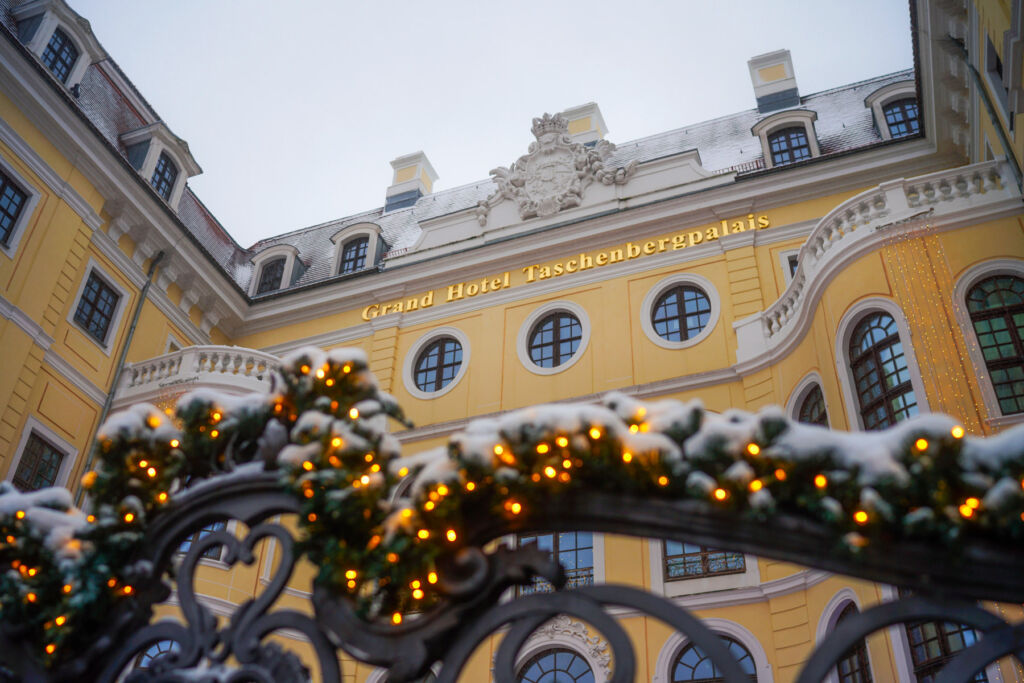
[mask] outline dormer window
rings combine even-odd
[[[372,223],[358,223],[343,228],[333,235],[330,240],[336,245],[333,259],[334,267],[333,272],[339,275],[347,275],[359,272],[375,266],[386,248],[380,234],[380,227]]]
[[[764,118],[752,127],[751,132],[760,139],[766,168],[773,168],[803,161],[819,156],[820,152],[815,132],[814,125],[817,115],[814,111],[800,109],[781,111]]]
[[[810,147],[805,129],[801,127],[792,127],[774,133],[768,138],[772,161],[772,166],[780,166],[811,158]]]
[[[920,113],[914,80],[906,80],[886,85],[873,92],[865,98],[865,106],[871,109],[877,129],[883,140],[890,140],[913,136],[920,133],[921,127]]]
[[[256,290],[256,294],[260,294],[275,291],[281,288],[286,262],[286,257],[280,257],[271,260],[263,264],[260,274],[258,285]]]
[[[305,271],[305,266],[299,258],[299,252],[294,246],[287,244],[275,244],[264,249],[252,258],[254,268],[248,291],[250,296],[258,296],[287,289],[297,281]]]
[[[58,27],[54,32],[41,57],[44,64],[59,81],[66,83],[73,67],[79,56],[79,51],[69,36]]]
[[[161,154],[159,158],[151,180],[151,184],[165,201],[169,200],[175,182],[178,175],[178,170],[176,166],[166,154]]]
[[[891,103],[884,106],[883,111],[885,119],[891,138],[898,138],[919,133],[919,122],[917,101],[913,98],[904,98]]]
[[[346,242],[343,248],[340,272],[343,274],[355,272],[364,268],[366,263],[366,258],[369,242],[369,236],[361,236]]]

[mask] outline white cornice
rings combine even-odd
[[[107,397],[107,393],[90,380],[75,367],[51,349],[47,349],[44,355],[44,361],[90,399],[98,405],[103,405]]]
[[[0,317],[11,321],[31,338],[36,345],[44,349],[49,349],[54,342],[53,338],[48,335],[39,324],[34,321],[30,316],[0,294]]]

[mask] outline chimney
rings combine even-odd
[[[789,50],[784,49],[753,57],[747,62],[759,113],[766,113],[799,105],[800,99]]]
[[[607,128],[597,103],[590,102],[585,104],[570,108],[564,111],[560,115],[569,121],[568,131],[572,140],[585,145],[593,144],[607,134]]]
[[[420,197],[431,193],[433,183],[438,177],[425,154],[421,151],[399,157],[390,162],[394,172],[392,184],[386,191],[385,212],[414,205]]]

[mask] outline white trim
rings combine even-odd
[[[764,648],[755,636],[743,626],[733,621],[720,618],[706,618],[702,620],[703,625],[719,635],[728,637],[740,643],[750,654],[753,660],[758,683],[774,683],[773,673]],[[676,659],[689,642],[689,638],[684,634],[677,632],[671,635],[659,652],[655,667],[652,683],[668,683],[672,680],[673,666]]]
[[[291,286],[295,263],[298,258],[298,248],[288,244],[277,244],[262,251],[251,258],[253,265],[253,276],[249,285],[248,292],[250,297],[264,296],[286,290]],[[280,284],[277,289],[268,291],[258,295],[256,293],[264,265],[270,261],[283,256],[286,260]]]
[[[791,283],[795,276],[795,272],[790,270],[790,259],[796,257],[799,264],[799,256],[800,248],[778,251],[778,256],[780,264],[784,277],[784,281],[787,287]]]
[[[917,101],[916,83],[912,80],[907,80],[889,84],[878,89],[867,96],[864,101],[865,105],[872,110],[876,127],[884,141],[893,139],[884,115],[885,106],[897,100],[911,98]],[[920,103],[918,105],[920,113]]]
[[[53,368],[61,377],[69,382],[90,399],[98,405],[102,405],[108,396],[107,392],[93,382],[74,366],[59,355],[51,347],[45,350],[43,361]]]
[[[25,451],[26,445],[31,433],[35,432],[52,446],[62,453],[62,459],[53,486],[65,487],[78,455],[78,450],[70,443],[61,437],[34,416],[28,415],[26,419],[14,456],[4,478],[7,481],[12,481]]]
[[[181,342],[175,335],[168,333],[163,353],[166,354],[176,351],[180,351],[183,347],[189,344]]]
[[[664,539],[647,539],[649,551],[650,565],[651,592],[673,598],[683,597],[705,593],[731,591],[738,589],[756,587],[761,584],[761,580],[757,557],[744,554],[744,571],[732,574],[713,575],[676,580],[666,580],[665,575]]]
[[[161,155],[165,153],[176,168],[175,181],[166,199],[159,197],[176,211],[184,191],[188,178],[200,174],[201,169],[190,153],[187,143],[176,135],[160,120],[122,134],[119,139],[123,146],[127,147],[143,143],[148,143],[145,156],[137,171],[146,183],[159,196],[152,184],[152,179]]]
[[[330,239],[334,246],[334,254],[332,259],[331,276],[350,275],[375,267],[383,244],[380,225],[368,222],[360,222],[345,227],[336,232]],[[340,269],[345,246],[354,239],[364,235],[368,237],[367,249],[363,268],[349,273],[341,273]]]
[[[54,339],[34,320],[30,316],[0,294],[0,318],[10,320],[27,335],[31,338],[36,345],[44,349],[48,349],[54,343]]]
[[[611,669],[609,665],[611,650],[610,645],[599,635],[590,635],[594,628],[566,615],[557,615],[536,630],[527,640],[516,656],[514,670],[517,679],[521,669],[529,660],[547,650],[561,648],[570,650],[585,660],[594,676],[594,683],[605,683],[610,679]],[[603,655],[607,658],[604,662],[597,658]]]
[[[15,186],[25,194],[25,200],[22,206],[21,211],[11,230],[8,244],[0,244],[0,251],[13,260],[18,245],[25,232],[41,196],[39,189],[33,184],[29,182],[19,173],[13,167],[7,160],[0,156],[0,170],[9,177]]]
[[[717,290],[708,278],[692,273],[676,273],[662,279],[647,292],[641,306],[641,326],[646,336],[656,345],[666,349],[677,350],[694,346],[708,337],[717,325],[722,307]],[[670,341],[660,336],[653,327],[652,318],[656,302],[667,290],[678,285],[690,285],[700,290],[707,296],[711,308],[707,324],[696,336],[680,341]]]
[[[969,358],[979,385],[987,415],[986,423],[991,426],[1000,418],[1010,418],[1011,423],[1024,418],[1020,415],[1003,415],[993,387],[985,359],[978,345],[978,339],[972,323],[966,303],[966,296],[973,287],[982,280],[995,275],[1011,275],[1024,279],[1024,259],[996,258],[977,263],[970,267],[957,278],[953,288],[952,310],[963,335]]]
[[[831,426],[832,421],[827,399],[825,395],[824,386],[820,375],[815,369],[808,373],[800,380],[792,391],[786,405],[785,414],[794,420],[798,420],[799,412],[803,402],[814,386],[818,386],[821,390],[826,411],[828,426]]]
[[[856,324],[870,312],[880,311],[892,316],[897,326],[900,340],[911,379],[911,386],[916,398],[918,413],[930,412],[922,378],[914,350],[909,327],[901,309],[894,301],[881,297],[871,297],[858,301],[846,311],[837,327],[835,338],[835,354],[837,369],[847,414],[848,430],[864,430],[860,410],[860,404],[854,389],[855,385],[849,360],[849,342]]]
[[[815,646],[820,647],[824,639],[835,629],[841,612],[851,603],[856,607],[857,611],[861,612],[861,605],[857,594],[849,587],[845,587],[837,591],[826,605],[820,616],[816,627],[815,640]],[[876,677],[869,650],[865,641],[865,651],[868,661],[868,667],[873,681]],[[836,669],[832,667],[824,683],[839,683]]]
[[[774,113],[759,121],[751,129],[751,133],[759,138],[761,143],[765,167],[767,169],[774,168],[769,139],[771,135],[785,128],[798,127],[804,128],[807,137],[811,158],[820,157],[820,152],[814,124],[817,118],[817,112],[805,109],[792,109]]]
[[[62,83],[47,69],[53,79],[69,90],[81,82],[89,65],[99,61],[107,56],[105,52],[92,33],[88,23],[64,3],[56,0],[44,0],[32,2],[23,2],[11,10],[16,22],[42,15],[39,25],[26,47],[30,51],[41,61],[42,55],[57,29],[61,29],[72,41],[79,54],[70,69],[66,80]]]
[[[468,336],[455,327],[447,326],[431,330],[423,334],[410,348],[406,353],[403,362],[403,367],[401,375],[404,387],[411,396],[423,400],[431,400],[444,395],[452,390],[466,374],[470,358],[470,344]],[[424,392],[416,386],[414,374],[416,361],[421,352],[431,343],[445,337],[452,337],[462,346],[462,357],[460,366],[451,381],[439,390],[432,392]]]
[[[521,364],[529,371],[539,375],[551,375],[559,373],[569,368],[579,361],[586,351],[591,335],[591,326],[589,318],[583,307],[566,299],[545,303],[532,312],[521,325],[517,336],[516,351]],[[572,314],[579,320],[581,327],[581,339],[575,353],[566,361],[559,365],[548,368],[540,367],[534,363],[529,353],[529,339],[534,326],[545,316],[559,311],[564,311]]]
[[[87,266],[84,270],[77,293],[73,299],[66,318],[69,324],[109,356],[114,346],[114,341],[118,336],[121,320],[132,294],[117,281],[94,257],[90,256]],[[97,339],[75,320],[75,316],[86,285],[90,276],[93,272],[118,294],[119,298],[107,329],[105,338],[101,340]]]

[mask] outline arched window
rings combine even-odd
[[[369,236],[362,236],[345,243],[342,254],[340,269],[341,274],[356,272],[364,268],[366,264],[366,260],[369,243]]]
[[[769,147],[772,159],[773,166],[780,166],[810,158],[812,154],[805,127],[799,126],[784,129],[771,134],[768,138]]]
[[[139,657],[136,663],[136,668],[141,669],[147,669],[155,659],[172,652],[176,652],[180,649],[178,643],[172,640],[160,640],[153,644],[143,653]]]
[[[279,257],[264,263],[260,273],[259,283],[256,290],[256,294],[260,294],[275,291],[281,288],[282,280],[286,261],[286,257]]]
[[[556,367],[566,362],[576,353],[582,338],[582,327],[578,317],[566,311],[559,311],[543,317],[532,329],[529,335],[528,349],[531,361],[536,365],[543,368]]]
[[[704,653],[700,648],[690,643],[680,652],[672,667],[672,683],[720,683],[725,681],[720,671]],[[723,636],[722,639],[744,673],[749,674],[749,680],[753,682],[757,680],[754,661],[749,651],[737,641]]]
[[[872,683],[873,679],[871,673],[865,641],[862,639],[838,661],[836,670],[838,677],[839,683]],[[836,622],[837,626],[845,619],[856,615],[858,611],[855,605],[851,602],[846,605],[838,617]]]
[[[580,655],[568,649],[558,648],[543,651],[532,658],[521,668],[517,678],[517,683],[594,683],[595,677],[587,661]]]
[[[883,109],[886,123],[892,138],[898,138],[918,133],[920,128],[917,102],[915,98],[905,98],[886,104]]]
[[[171,193],[178,175],[178,170],[176,166],[166,154],[161,154],[159,158],[151,180],[151,184],[159,195],[166,201],[170,199]]]
[[[827,412],[823,394],[820,385],[814,384],[801,401],[798,411],[798,421],[802,423],[819,425],[827,427],[829,425]]]
[[[895,320],[887,313],[878,311],[869,314],[856,326],[850,339],[849,358],[864,428],[868,430],[883,429],[916,414],[918,410],[916,397],[912,388],[910,374]]]
[[[966,297],[968,310],[1002,414],[1006,415],[1024,412],[1024,279],[1010,275],[998,275],[983,280],[970,289]]]
[[[63,83],[67,82],[71,70],[78,58],[79,52],[72,40],[62,29],[57,27],[42,54],[42,61],[55,77]]]
[[[457,375],[462,364],[462,345],[455,339],[451,337],[442,337],[428,344],[416,358],[414,370],[414,380],[417,388],[424,392],[436,392],[448,385]]]
[[[699,288],[686,285],[680,285],[671,288],[658,298],[651,312],[651,320],[657,334],[668,341],[683,341],[696,336],[707,326],[711,313],[711,305],[707,295]]]

